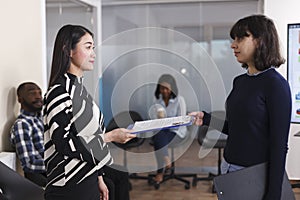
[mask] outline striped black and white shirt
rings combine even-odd
[[[66,72],[48,91],[45,96],[44,105],[44,127],[45,131],[44,136],[45,150],[44,157],[47,171],[48,183],[47,188],[49,185],[56,186],[61,186],[78,184],[84,180],[85,178],[98,171],[105,165],[110,165],[113,161],[107,145],[102,138],[105,131],[103,115],[82,83],[82,79]]]

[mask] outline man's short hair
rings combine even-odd
[[[18,86],[17,91],[17,95],[20,96],[22,91],[24,90],[25,86],[25,85],[29,84],[36,85],[36,86],[38,85],[33,82],[25,82],[23,83],[22,83]]]

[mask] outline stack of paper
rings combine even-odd
[[[133,133],[138,133],[156,130],[160,130],[164,129],[173,128],[181,126],[187,126],[192,125],[193,121],[193,116],[177,116],[179,117],[174,117],[158,119],[142,121],[135,122],[135,123],[132,128],[132,130],[135,132]]]

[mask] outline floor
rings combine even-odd
[[[148,184],[148,180],[139,180],[131,179],[132,189],[130,193],[131,200],[170,200],[168,199],[177,200],[217,200],[216,194],[212,192],[212,181],[199,181],[196,187],[192,187],[188,190],[184,188],[184,184],[175,180],[171,180],[161,184],[159,189],[157,190],[152,186]],[[185,173],[189,172],[198,174],[198,177],[207,176],[208,172],[217,173],[217,161],[218,151],[215,149],[209,150],[201,149],[198,143],[195,139],[186,147],[175,149],[175,154],[178,158],[175,163],[177,172],[181,172]],[[137,175],[145,176],[156,167],[155,158],[148,155],[153,149],[148,140],[146,140],[141,146],[132,149],[126,156],[129,170],[132,172],[141,172]],[[116,163],[123,163],[124,154],[125,153],[113,148],[112,152]],[[300,200],[300,188],[293,189],[295,194],[296,200]],[[192,180],[192,178],[187,178],[188,180]]]

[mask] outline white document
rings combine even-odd
[[[166,118],[156,119],[152,120],[140,121],[135,122],[131,129],[135,132],[132,133],[138,133],[156,130],[160,130],[164,129],[173,128],[181,126],[187,126],[192,125],[194,116],[190,116],[186,115],[188,116],[182,116]]]

